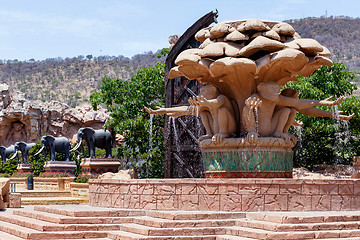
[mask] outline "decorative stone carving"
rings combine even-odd
[[[245,101],[245,106],[242,112],[242,122],[246,132],[247,132],[247,139],[249,142],[256,141],[258,136],[265,137],[278,137],[283,138],[286,142],[291,141],[296,142],[295,136],[287,133],[289,128],[294,122],[296,115],[296,109],[309,109],[315,106],[332,106],[340,104],[343,99],[342,97],[334,101],[331,101],[327,99],[323,100],[317,100],[301,99],[289,97],[279,94],[279,92],[282,86],[280,84],[272,82],[266,82],[264,83],[260,83],[257,87],[257,93],[254,94]],[[276,106],[281,106],[277,108]]]

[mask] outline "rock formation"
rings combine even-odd
[[[0,209],[3,209],[8,207],[9,201],[9,195],[10,183],[10,179],[6,178],[0,178]]]
[[[98,179],[138,179],[138,175],[136,171],[137,170],[131,169],[127,169],[129,170],[119,170],[119,172],[117,173],[107,172],[99,176]]]
[[[40,137],[46,133],[55,136],[63,136],[69,138],[73,144],[76,140],[76,134],[79,128],[84,127],[91,127],[95,129],[101,129],[109,116],[106,109],[101,108],[95,111],[89,107],[81,107],[71,108],[66,104],[56,101],[44,102],[27,100],[24,94],[19,92],[9,93],[9,87],[5,84],[0,84],[1,97],[0,108],[0,145],[8,146],[18,141],[31,142],[35,142],[39,141]]]

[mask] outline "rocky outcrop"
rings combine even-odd
[[[71,108],[66,104],[56,101],[45,102],[28,100],[23,93],[17,92],[10,94],[9,87],[5,84],[0,84],[0,96],[1,100],[0,105],[0,145],[8,146],[18,141],[33,142],[37,142],[45,133],[55,136],[63,136],[68,138],[73,143],[77,140],[74,136],[80,127],[91,127],[95,129],[101,129],[109,116],[106,109],[101,108],[95,111],[89,107],[81,107]]]
[[[8,207],[9,201],[9,195],[10,183],[10,179],[6,178],[0,178],[0,209],[3,209]]]
[[[119,172],[117,173],[107,172],[103,174],[98,177],[100,179],[138,179],[138,175],[135,169],[129,169],[127,170],[119,170]]]

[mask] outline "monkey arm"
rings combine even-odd
[[[279,95],[277,105],[288,106],[293,107],[297,109],[304,109],[311,108],[315,106],[332,106],[340,104],[343,99],[342,97],[339,98],[334,101],[330,101],[329,99],[331,98],[328,98],[324,100],[320,100],[302,99],[292,98]]]
[[[334,113],[320,109],[312,107],[313,108],[296,109],[299,112],[304,114],[309,117],[327,117],[332,118],[334,115]]]
[[[295,109],[299,112],[304,114],[309,117],[322,117],[335,118],[333,119],[339,118],[339,120],[349,121],[355,114],[349,115],[341,115],[342,111],[339,111],[339,115],[337,115],[333,112],[331,112],[324,110],[316,108],[308,108],[304,109]]]
[[[213,99],[207,99],[204,97],[198,97],[198,102],[201,107],[215,108],[219,108],[223,106],[226,102],[226,96],[222,95],[219,95],[217,98]]]

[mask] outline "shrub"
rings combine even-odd
[[[82,175],[78,175],[75,180],[76,183],[88,183],[89,179],[96,179],[97,177],[98,176],[90,175],[80,174]]]
[[[20,178],[33,177],[33,173],[29,172],[16,172],[12,174],[12,177],[16,178]]]

